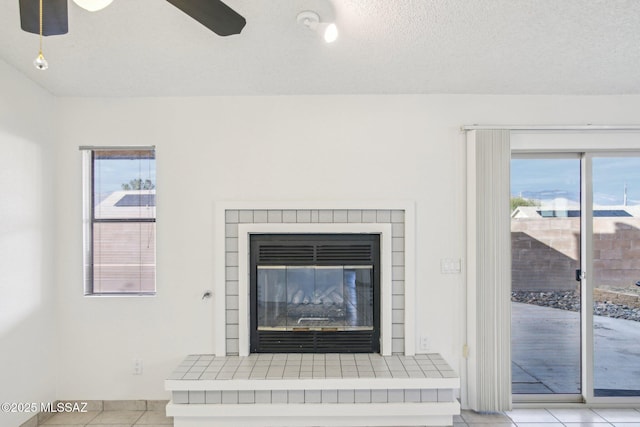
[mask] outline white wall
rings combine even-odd
[[[58,148],[57,199],[58,254],[59,367],[58,399],[104,399],[167,398],[162,381],[186,353],[213,352],[213,300],[201,300],[202,291],[213,288],[212,246],[223,230],[213,230],[213,203],[225,200],[284,201],[307,200],[402,200],[417,202],[417,335],[427,335],[433,351],[439,351],[455,368],[462,368],[461,349],[464,338],[464,275],[440,274],[441,258],[462,258],[465,253],[465,163],[464,136],[459,129],[462,124],[537,124],[636,123],[640,97],[480,96],[395,96],[216,97],[127,99],[61,99],[60,143]],[[157,145],[158,197],[158,296],[151,298],[87,298],[82,296],[80,145],[147,145]],[[133,358],[142,358],[145,370],[142,376],[131,375]]]
[[[55,138],[52,113],[55,109],[55,98],[0,60],[0,402],[49,402],[55,399],[55,278],[53,258],[54,218],[56,213],[53,196],[54,186]],[[0,426],[19,425],[34,414],[0,412]]]

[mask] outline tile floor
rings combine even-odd
[[[471,411],[462,411],[461,415],[454,417],[454,427],[507,427],[511,426],[520,427],[626,427],[640,427],[640,409],[630,409],[517,409],[506,413],[488,415],[478,414]],[[59,413],[37,426],[42,427],[85,427],[165,427],[174,425],[172,419],[165,416],[165,412],[156,410],[150,411],[121,410],[123,411],[91,411],[84,413]]]
[[[130,427],[134,426],[155,427],[162,427],[173,426],[173,419],[166,416],[164,410],[147,410],[143,411],[137,410],[107,410],[105,411],[97,411],[58,413],[38,424],[38,427],[82,427],[86,426],[91,427]]]
[[[518,409],[500,414],[484,415],[469,411],[462,411],[461,415],[454,417],[454,427],[486,427],[490,426],[503,427],[515,426],[520,427],[612,427],[640,427],[640,409]]]

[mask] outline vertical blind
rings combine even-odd
[[[511,409],[511,303],[510,299],[511,283],[510,214],[510,135],[508,130],[475,130],[468,133],[468,216],[467,220],[469,249],[468,290],[469,305],[468,334],[472,337],[468,370],[469,376],[469,407],[479,412],[497,412]]]
[[[84,155],[85,197],[85,294],[155,294],[156,246],[155,240],[156,220],[155,151],[153,147],[82,147]]]

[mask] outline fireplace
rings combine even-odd
[[[376,353],[380,351],[380,234],[250,234],[250,351],[256,353]]]

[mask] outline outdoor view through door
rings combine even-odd
[[[640,396],[640,157],[593,157],[593,260],[592,264],[594,313],[593,331],[594,337],[594,396]]]
[[[574,274],[579,267],[580,225],[580,159],[575,156],[571,158],[531,159],[513,159],[511,163],[511,184],[512,302],[512,389],[514,394],[577,394],[581,393],[580,288]]]
[[[640,157],[618,157],[576,153],[566,155],[513,157],[511,167],[512,308],[512,385],[514,394],[549,394],[580,395],[588,391],[591,396],[640,396]],[[581,306],[582,291],[593,297],[593,307]],[[593,316],[581,316],[581,309],[593,310]],[[592,338],[593,346],[584,346],[585,337]],[[580,360],[594,360],[589,366],[582,366]],[[588,197],[580,193],[581,187],[591,191]],[[585,217],[591,217],[591,227],[585,227]],[[586,319],[588,324],[582,324],[580,319]],[[587,359],[581,352],[589,352]]]

